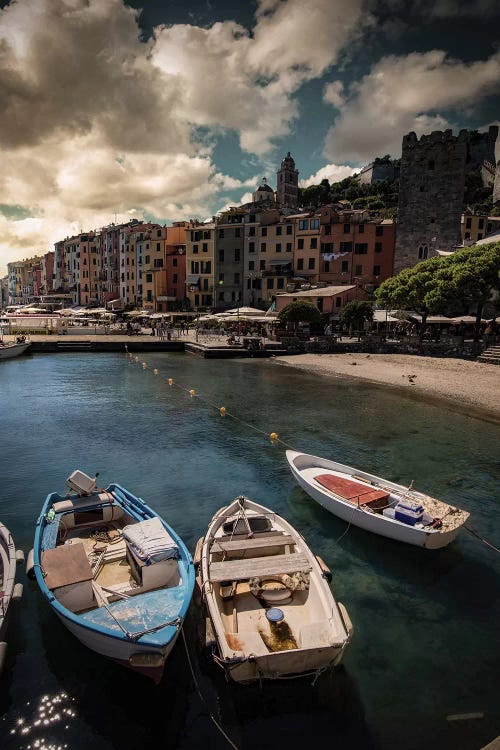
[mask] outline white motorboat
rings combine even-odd
[[[434,549],[446,546],[453,541],[468,518],[469,513],[418,491],[392,482],[352,467],[312,455],[287,450],[286,455],[293,475],[298,483],[310,496],[331,513],[353,525],[386,537],[418,546]]]
[[[31,345],[31,341],[16,342],[12,342],[6,343],[0,340],[0,360],[7,359],[19,356],[25,352]]]
[[[29,569],[35,575],[42,593],[63,624],[87,647],[159,682],[168,656],[180,632],[194,589],[194,571],[192,558],[183,542],[173,529],[140,499],[116,483],[104,489],[96,488],[96,479],[76,470],[66,481],[73,493],[63,496],[53,492],[48,496],[37,523],[32,564]]]
[[[216,513],[212,519],[204,539],[200,541],[199,583],[208,616],[209,632],[213,633],[212,656],[230,678],[239,683],[248,683],[256,680],[315,674],[339,664],[353,633],[351,621],[343,604],[335,600],[328,582],[331,577],[327,568],[312,552],[301,535],[284,519],[274,512],[241,495]]]

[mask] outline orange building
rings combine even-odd
[[[318,211],[321,227],[321,250],[319,280],[331,284],[355,284],[372,289],[378,287],[384,280],[392,276],[393,270],[396,226],[394,221],[389,219],[371,219],[368,210],[338,210],[330,206],[325,206]]]

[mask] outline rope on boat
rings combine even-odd
[[[466,530],[473,536],[497,553],[500,553],[500,549],[491,543],[487,540],[483,538],[474,530],[470,527],[465,524],[462,526]]]
[[[197,692],[201,700],[205,705],[207,707],[210,718],[214,724],[229,744],[235,750],[239,750],[236,744],[232,741],[223,728],[213,715],[210,710],[207,702],[200,689],[192,664],[183,628],[181,629],[181,633],[183,640],[188,663],[195,686]]]

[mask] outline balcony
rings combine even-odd
[[[277,266],[272,269],[261,270],[262,277],[289,277],[293,276],[293,269],[289,268],[284,268]]]

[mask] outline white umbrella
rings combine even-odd
[[[254,315],[259,315],[259,316],[263,315],[263,310],[251,307],[239,307],[241,308],[236,308],[226,311],[229,315],[239,315],[240,317],[243,315],[251,316]]]

